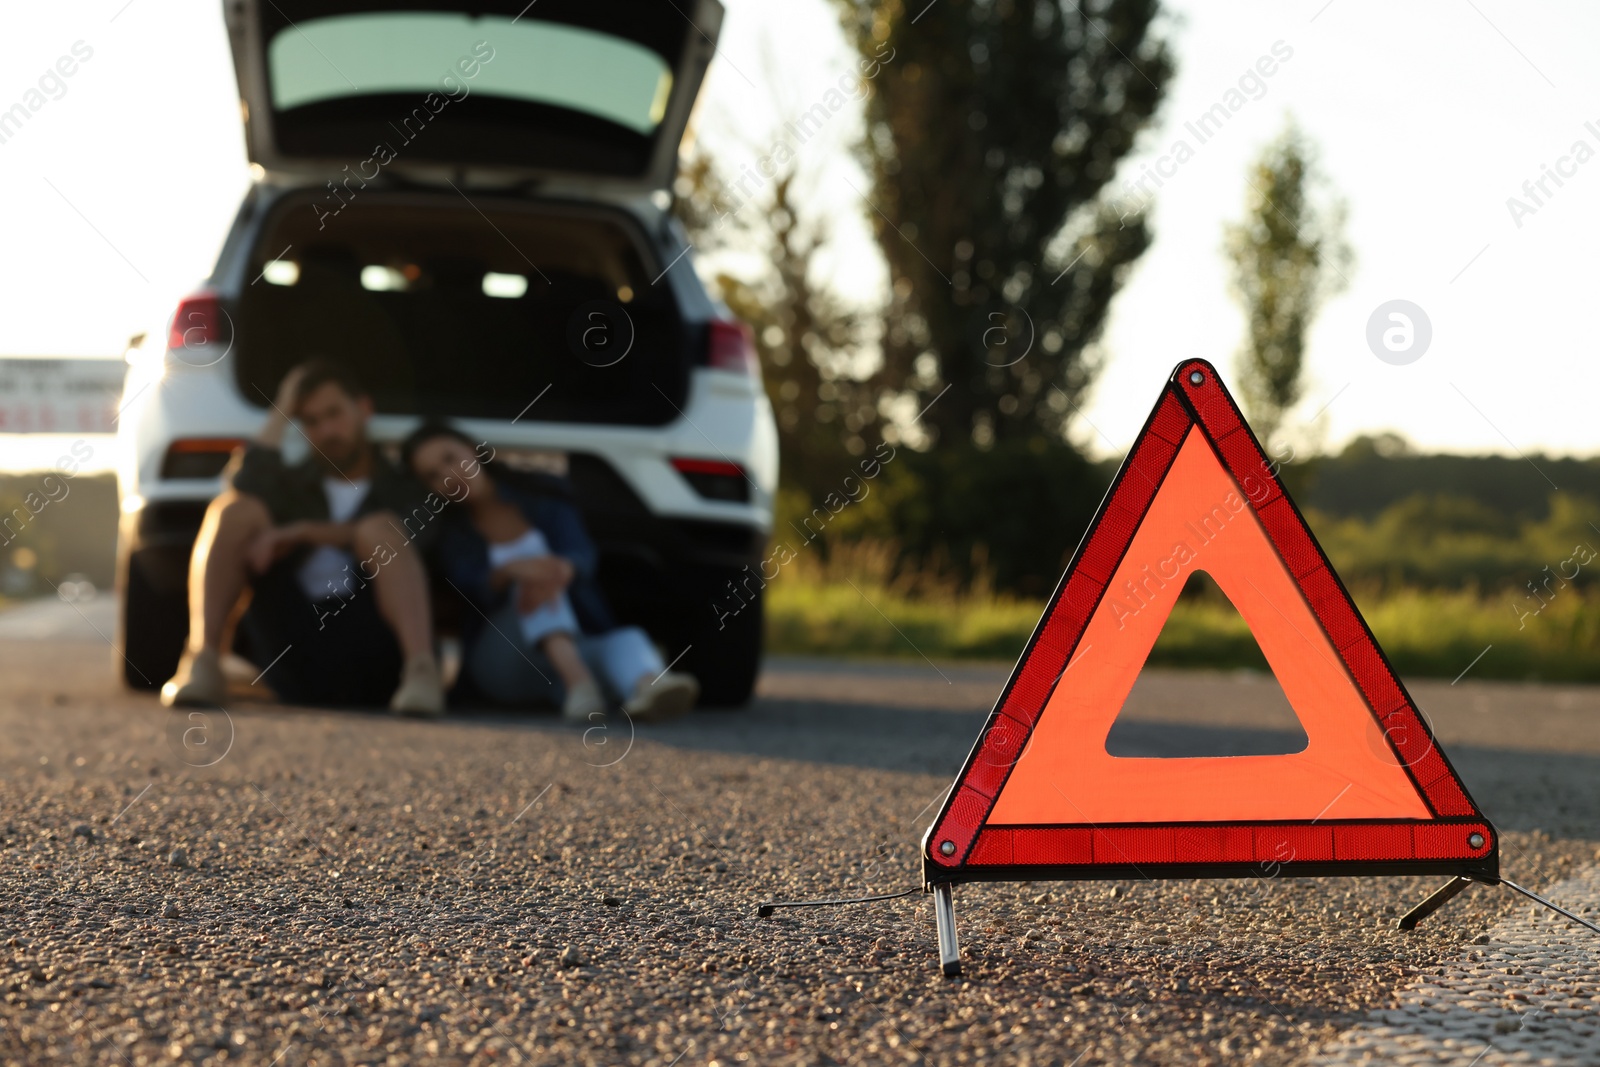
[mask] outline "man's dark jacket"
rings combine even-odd
[[[275,524],[282,525],[298,521],[331,521],[322,479],[329,475],[311,456],[294,465],[286,464],[279,449],[251,442],[233,457],[223,478],[234,490],[257,497],[265,503]],[[379,449],[373,448],[369,491],[357,509],[356,518],[387,510],[396,516],[396,539],[428,548],[436,541],[444,499],[426,491],[413,477],[389,461]]]

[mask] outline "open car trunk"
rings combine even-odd
[[[498,181],[562,176],[605,180],[646,189],[667,188],[674,175],[678,146],[720,29],[723,7],[716,0],[350,0],[223,0],[239,84],[249,157],[268,171],[321,173],[349,165],[369,180],[384,169],[417,181],[489,170]]]
[[[667,287],[652,285],[627,215],[588,206],[475,198],[471,204],[454,194],[367,192],[345,206],[335,224],[319,230],[314,193],[280,202],[262,228],[239,306],[234,309],[236,373],[244,398],[264,408],[287,369],[315,354],[335,359],[352,368],[372,394],[379,412],[475,418],[660,425],[675,419],[685,397],[694,342]]]

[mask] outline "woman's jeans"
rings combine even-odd
[[[565,688],[553,665],[539,648],[523,640],[522,618],[512,602],[495,613],[469,652],[464,667],[473,684],[489,699],[507,705],[560,705],[565,697]],[[640,679],[653,679],[663,671],[664,663],[642,629],[629,626],[596,635],[572,634],[577,650],[604,692],[617,701],[630,698]]]

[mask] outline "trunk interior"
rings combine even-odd
[[[512,420],[659,425],[676,418],[686,392],[693,340],[666,285],[653,285],[629,218],[589,206],[513,203],[448,194],[390,194],[359,192],[343,205],[327,196],[280,201],[262,226],[235,317],[236,374],[244,397],[264,408],[288,368],[314,355],[335,359],[351,368],[372,393],[379,412]]]

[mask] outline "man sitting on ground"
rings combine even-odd
[[[265,682],[289,703],[376,706],[386,701],[397,714],[442,715],[445,696],[433,651],[429,591],[420,549],[432,533],[422,488],[375,449],[366,436],[372,400],[347,371],[326,361],[314,360],[289,371],[258,438],[234,457],[226,476],[230,487],[209,505],[190,560],[190,641],[176,675],[162,687],[162,702],[169,706],[217,706],[225,699],[226,681],[219,663],[229,622],[247,585],[253,592],[242,621]],[[296,417],[311,448],[305,461],[287,466],[280,450],[290,416]]]

